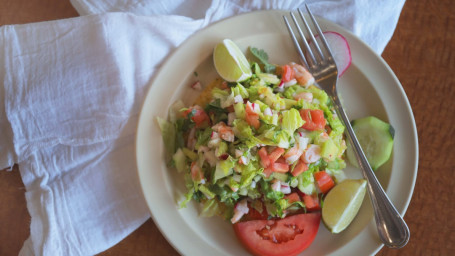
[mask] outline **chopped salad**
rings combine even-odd
[[[185,107],[181,101],[177,102],[171,107],[169,120],[158,119],[169,158],[169,162],[185,179],[187,193],[178,203],[180,207],[184,207],[193,200],[201,204],[201,215],[207,217],[217,215],[221,216],[233,223],[250,218],[282,218],[295,213],[301,213],[320,209],[322,195],[332,188],[335,184],[345,178],[343,171],[346,165],[343,155],[346,149],[346,145],[343,134],[344,127],[332,108],[331,102],[325,92],[314,85],[314,80],[310,73],[302,66],[292,62],[281,67],[258,61],[250,61],[253,76],[242,82],[228,82],[218,79],[211,85],[206,87],[195,105]]]

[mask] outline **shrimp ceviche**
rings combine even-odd
[[[346,165],[344,158],[346,147],[343,133],[344,127],[335,113],[327,94],[316,86],[313,76],[302,66],[292,62],[282,65],[271,65],[262,60],[248,60],[252,71],[250,78],[240,82],[229,82],[219,79],[205,88],[197,102],[191,106],[184,106],[182,102],[175,103],[171,108],[169,120],[158,118],[166,145],[171,156],[170,164],[178,170],[184,177],[188,191],[178,203],[180,207],[186,207],[187,203],[193,200],[201,204],[201,215],[207,217],[218,215],[233,223],[236,235],[253,254],[265,254],[257,251],[258,244],[254,245],[255,241],[244,241],[254,239],[249,230],[255,230],[254,235],[265,241],[271,241],[274,248],[264,248],[270,252],[278,250],[278,246],[286,247],[286,254],[292,255],[298,253],[310,244],[318,230],[323,197],[333,187],[345,177],[343,169]],[[264,52],[250,47],[253,53]],[[294,239],[301,233],[307,234],[298,239]],[[293,232],[284,232],[288,228]],[[258,228],[260,224],[265,228]]]

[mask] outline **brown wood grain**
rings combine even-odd
[[[411,237],[407,246],[399,250],[385,248],[378,254],[384,256],[401,255],[452,255],[455,251],[455,221],[454,216],[455,204],[451,198],[455,191],[455,183],[452,177],[455,166],[455,114],[454,110],[455,84],[455,14],[455,2],[450,0],[440,1],[406,1],[397,29],[383,56],[397,76],[402,84],[412,107],[418,132],[419,144],[419,169],[413,197],[405,217],[411,231]]]
[[[408,0],[403,9],[395,34],[383,53],[383,57],[395,73],[402,84],[410,102],[416,121],[419,139],[419,169],[413,197],[405,217],[411,231],[411,238],[407,246],[399,250],[384,248],[377,254],[382,256],[403,255],[452,255],[455,251],[455,204],[451,197],[455,192],[455,184],[453,176],[455,169],[455,88],[455,1],[449,0],[432,1],[428,0]],[[30,217],[27,210],[24,195],[25,191],[18,170],[10,172],[0,172],[0,255],[17,255],[29,233]],[[54,0],[0,0],[0,25],[11,24],[20,24],[66,18],[79,16],[68,1]],[[148,220],[144,225],[118,244],[100,255],[178,255],[162,235],[152,221]]]

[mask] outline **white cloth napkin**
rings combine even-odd
[[[132,232],[150,217],[138,183],[134,152],[134,143],[136,124],[147,86],[168,54],[193,33],[218,20],[241,13],[262,9],[294,9],[302,5],[303,1],[224,1],[182,0],[178,1],[104,0],[70,0],[83,17],[22,25],[0,26],[0,80],[4,82],[0,89],[0,168],[7,168],[18,162],[26,191],[25,195],[31,218],[30,237],[24,244],[20,255],[92,255],[110,248]],[[352,31],[370,45],[377,53],[381,53],[393,33],[405,0],[364,1],[341,0],[337,1],[307,1],[314,13],[333,21]]]

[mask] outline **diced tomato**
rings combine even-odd
[[[258,154],[260,157],[261,161],[261,165],[265,168],[269,167],[270,163],[270,159],[267,152],[266,147],[262,147],[258,152]]]
[[[282,78],[283,82],[288,82],[294,78],[294,71],[289,65],[286,65],[282,66]]]
[[[324,171],[314,172],[314,177],[321,192],[322,193],[327,193],[335,184],[331,176]]]
[[[277,162],[271,164],[271,167],[274,172],[285,173],[289,171],[289,165],[286,163],[281,163],[277,161]]]
[[[319,204],[319,200],[317,194],[311,195],[304,194],[303,196],[303,200],[307,210],[310,211],[316,211],[321,209]]]
[[[278,161],[276,160],[279,159],[281,155],[285,152],[285,149],[278,147],[276,147],[269,155],[269,157],[271,161],[272,162]]]
[[[196,127],[202,127],[208,125],[209,125],[210,119],[206,112],[203,109],[199,107],[191,107],[183,113],[183,114],[185,118],[191,113],[191,118],[194,122],[196,125]]]
[[[246,115],[245,117],[248,124],[256,129],[259,129],[260,125],[259,115],[257,114],[252,114],[246,113]]]
[[[308,165],[301,160],[299,160],[297,164],[296,164],[294,168],[291,172],[291,174],[295,177],[299,175],[305,171],[309,169]]]
[[[319,201],[318,194],[309,195],[304,193],[299,190],[297,190],[297,192],[302,199],[304,203],[307,210],[310,211],[318,211],[321,209]]]
[[[263,172],[266,178],[267,176],[267,178],[273,173],[273,169],[270,167],[266,167],[268,168],[265,168]]]
[[[318,109],[313,110],[311,109],[300,109],[300,114],[302,118],[305,122],[302,128],[312,131],[317,130],[321,130],[325,127],[326,123],[326,120],[325,120],[323,111]]]
[[[285,158],[284,157],[280,157],[274,162],[279,163],[287,164]]]
[[[295,202],[301,201],[300,196],[296,193],[298,192],[294,192],[290,194],[289,194],[284,197],[284,199],[287,199],[289,204],[291,204]]]
[[[276,172],[285,173],[289,171],[289,166],[286,162],[286,161],[283,157],[279,157],[274,163],[271,163],[271,167],[274,172]]]
[[[306,214],[299,214],[276,220],[255,220],[235,223],[233,227],[237,237],[249,252],[255,255],[272,256],[297,255],[308,247],[313,241],[318,231],[320,220],[320,213],[310,213]]]

